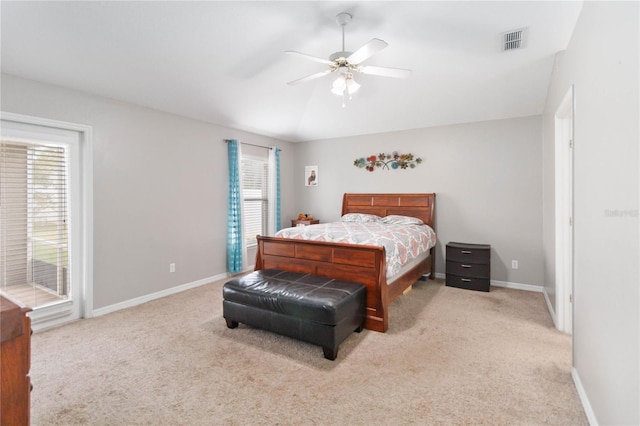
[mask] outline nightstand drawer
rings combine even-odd
[[[465,277],[482,278],[486,279],[490,278],[490,265],[486,264],[459,262],[452,261],[447,258],[446,265],[446,274],[449,275],[450,274]]]
[[[490,292],[490,280],[488,279],[481,278],[465,277],[454,275],[447,273],[446,276],[446,285],[448,286],[460,288],[465,289],[481,291]]]
[[[448,260],[465,263],[469,263],[490,264],[490,246],[482,244],[471,244],[450,242],[446,247],[446,259]]]

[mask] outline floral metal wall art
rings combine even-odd
[[[415,168],[417,165],[422,163],[422,158],[418,157],[414,157],[414,155],[410,153],[406,154],[399,154],[396,150],[390,154],[383,153],[359,158],[354,161],[354,166],[365,169],[372,172],[377,168],[384,169],[400,169]]]

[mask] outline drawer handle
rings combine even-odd
[[[464,268],[472,268],[472,267],[471,265],[461,264],[461,267]]]
[[[472,254],[472,251],[468,250],[462,250],[461,253],[464,254]]]
[[[461,278],[461,281],[466,282],[471,282],[471,279]]]

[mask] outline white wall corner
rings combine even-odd
[[[589,423],[591,426],[595,426],[599,425],[596,417],[585,390],[581,382],[578,372],[574,367],[571,372],[571,375],[575,385],[581,402]]]
[[[559,330],[558,324],[557,322],[555,310],[551,302],[547,292],[546,287],[543,287],[543,293],[544,297],[548,310],[549,313],[551,317],[555,327]]]

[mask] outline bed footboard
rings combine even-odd
[[[431,271],[431,258],[426,259],[402,277],[395,280],[392,285],[387,285],[386,276],[386,261],[384,248],[376,246],[358,246],[347,244],[289,239],[257,236],[258,247],[255,270],[271,268],[311,274],[349,281],[359,282],[367,287],[367,316],[364,328],[385,333],[388,327],[388,304],[416,281],[424,274]]]

